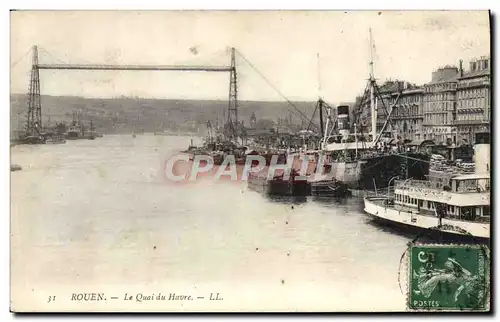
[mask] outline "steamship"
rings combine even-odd
[[[373,68],[373,60],[370,64],[371,68],[365,94],[370,104],[371,128],[371,133],[357,133],[357,122],[361,119],[353,120],[354,134],[351,133],[351,124],[349,106],[345,105],[337,106],[336,120],[333,119],[332,108],[326,105],[326,123],[323,129],[323,117],[321,99],[320,104],[321,132],[322,138],[320,142],[321,153],[328,158],[330,175],[334,179],[344,183],[354,192],[366,190],[372,190],[388,186],[392,178],[397,177],[401,179],[410,178],[423,180],[429,171],[429,155],[420,151],[409,152],[399,144],[392,146],[387,146],[385,141],[394,141],[392,133],[385,131],[390,120],[392,111],[386,111],[387,118],[381,130],[377,134],[377,125],[378,101],[384,102],[379,93],[379,89],[376,83]],[[391,110],[398,101],[399,95],[395,103],[388,108]],[[371,30],[370,31],[370,43],[372,43]],[[364,108],[363,104],[359,107]]]
[[[374,125],[372,129],[374,134],[370,136],[356,133],[356,124],[354,124],[355,134],[350,134],[349,106],[342,105],[337,107],[337,121],[334,125],[329,115],[325,127],[325,134],[320,143],[322,154],[328,158],[330,176],[336,180],[345,183],[351,191],[370,190],[387,187],[391,179],[395,177],[402,179],[411,178],[423,180],[429,172],[429,163],[430,157],[427,153],[406,151],[403,146],[386,146],[381,140],[382,134],[377,135]],[[338,128],[337,135],[327,135],[329,126]],[[331,114],[331,108],[326,114]]]
[[[458,173],[451,174],[446,178],[431,173],[427,180],[415,180],[411,179],[395,181],[393,192],[388,190],[387,195],[375,195],[364,198],[364,211],[377,220],[424,230],[432,230],[447,234],[472,236],[476,238],[485,239],[490,239],[490,218],[491,214],[490,199],[490,142],[489,133],[477,133],[474,148],[475,173],[462,174]]]

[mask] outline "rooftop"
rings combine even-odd
[[[457,80],[459,76],[459,71],[457,67],[453,66],[446,66],[435,70],[432,74],[432,79],[430,83],[428,84],[437,84],[457,81]]]
[[[464,79],[476,77],[490,75],[490,69],[481,69],[483,70],[470,71],[466,73],[462,74],[464,75],[458,78],[460,79]]]
[[[440,84],[444,83],[455,82],[458,80],[459,76],[457,75],[452,75],[454,76],[446,77],[440,77],[434,80],[433,80],[427,84],[426,85]]]

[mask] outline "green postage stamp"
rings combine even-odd
[[[408,281],[408,306],[409,310],[456,311],[485,311],[489,310],[490,285],[489,280],[489,252],[485,246],[473,245],[412,245],[409,250]]]

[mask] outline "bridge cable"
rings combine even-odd
[[[287,103],[291,105],[301,116],[304,120],[309,121],[309,117],[308,117],[295,105],[280,91],[250,62],[242,53],[237,50],[236,50],[241,58],[243,58],[254,70],[263,80],[267,82],[269,86],[275,90],[283,99],[287,101]],[[312,123],[316,128],[317,129],[318,129],[318,125],[314,123]]]
[[[11,68],[14,68],[17,64],[21,62],[21,60],[25,58],[29,52],[30,53],[32,51],[32,47],[29,47],[27,51],[22,54],[22,56],[17,60],[13,63],[11,63]]]
[[[41,47],[39,47],[39,51],[42,52],[46,53],[49,56],[54,59],[63,64],[66,64],[66,62],[56,57],[50,53],[45,49]]]

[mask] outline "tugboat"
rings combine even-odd
[[[77,126],[75,122],[74,121],[72,125],[69,129],[66,134],[67,139],[71,140],[75,140],[79,139],[81,135],[81,131]]]
[[[364,198],[364,210],[375,219],[425,230],[433,230],[455,235],[469,235],[477,238],[490,239],[490,220],[491,216],[490,197],[491,190],[490,175],[490,157],[489,134],[477,133],[474,157],[475,159],[475,173],[470,174],[451,173],[446,177],[430,174],[428,180],[415,180],[411,179],[395,181],[394,193],[388,191],[386,196],[375,195]]]

